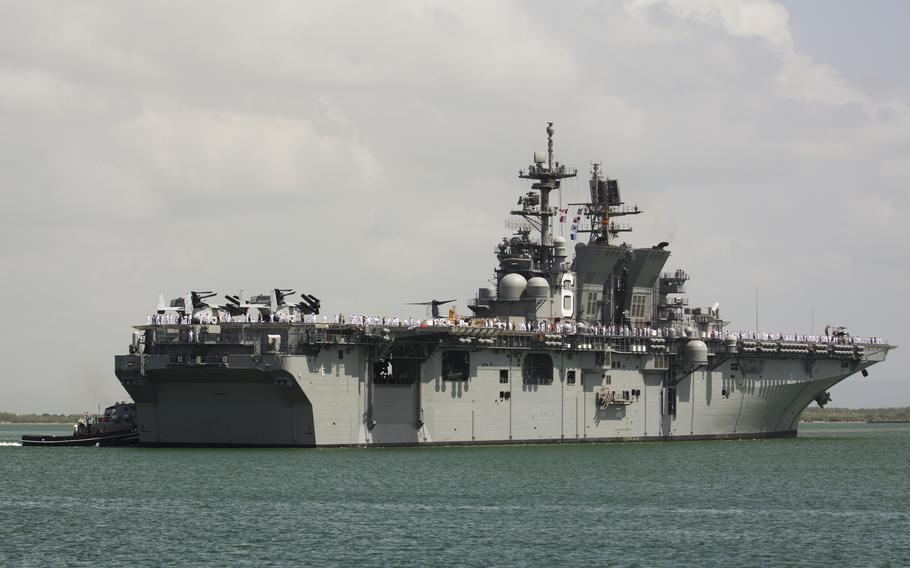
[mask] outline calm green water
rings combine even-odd
[[[343,450],[227,450],[112,448],[30,448],[0,445],[0,566],[312,565],[403,566],[527,565],[736,566],[747,565],[910,566],[910,425],[810,425],[802,426],[800,438],[787,440],[505,447]],[[26,430],[50,431],[48,427],[0,426],[0,444],[14,441]]]

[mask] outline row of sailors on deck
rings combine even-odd
[[[724,339],[731,336],[735,337],[739,340],[774,341],[795,342],[852,344],[856,343],[873,344],[887,344],[887,340],[879,337],[858,338],[848,335],[823,335],[801,334],[789,334],[746,331],[737,331],[733,332],[727,331],[720,332],[712,331],[708,337],[719,339]]]
[[[543,320],[502,321],[494,318],[468,320],[460,317],[427,319],[354,315],[347,317],[339,313],[330,320],[339,325],[347,324],[365,328],[381,326],[392,327],[480,327],[506,330],[565,334],[584,333],[594,335],[632,337],[671,337],[670,328],[636,327]],[[219,315],[208,312],[198,313],[194,316],[180,316],[174,313],[148,315],[148,325],[165,325],[198,323],[205,324],[217,324],[222,322],[245,323],[329,323],[329,318],[325,314],[319,315],[282,312],[265,316],[258,311],[239,316]],[[732,336],[739,340],[778,341],[820,343],[843,343],[888,344],[884,338],[873,337],[860,339],[848,336],[789,334],[743,331],[726,331],[715,329],[700,335],[705,338],[724,339]]]
[[[196,323],[200,324],[213,325],[223,323],[329,323],[326,315],[316,315],[310,314],[302,316],[296,313],[282,312],[263,315],[259,310],[242,315],[218,314],[211,312],[199,312],[192,316],[188,315],[179,315],[175,313],[154,314],[147,316],[147,325],[172,325],[183,324],[188,325]]]

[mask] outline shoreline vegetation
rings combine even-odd
[[[814,406],[805,410],[801,417],[801,422],[910,422],[910,407],[856,409],[832,407],[828,408],[821,408]],[[0,412],[0,424],[75,424],[84,414],[60,414],[40,413],[19,414],[8,412]]]
[[[55,414],[43,413],[39,414],[35,413],[19,414],[8,412],[0,412],[0,424],[73,424],[83,417],[83,414]]]
[[[910,407],[879,408],[861,409],[839,408],[835,407],[823,408],[813,406],[805,410],[801,417],[801,422],[910,422]]]

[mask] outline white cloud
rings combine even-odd
[[[780,69],[774,79],[779,95],[797,99],[810,103],[823,103],[841,105],[853,102],[867,102],[859,91],[852,87],[832,68],[795,51],[786,9],[775,2],[768,0],[745,0],[738,2],[723,0],[631,0],[628,6],[631,12],[640,17],[648,17],[659,11],[685,25],[716,28],[733,37],[758,39],[774,52],[780,63]]]

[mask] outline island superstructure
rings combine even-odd
[[[618,182],[606,176],[599,164],[593,164],[586,202],[569,205],[580,220],[569,238],[554,234],[554,217],[567,212],[551,206],[551,194],[578,172],[554,160],[553,124],[547,124],[547,152],[534,152],[532,164],[518,174],[533,185],[518,199],[516,232],[497,245],[493,287],[480,287],[470,306],[473,316],[429,319],[323,316],[319,299],[306,293],[294,304],[292,290],[280,289],[248,299],[228,294],[225,305],[210,304],[211,292],[192,292],[165,305],[163,298],[146,324],[136,326],[128,354],[115,357],[115,374],[135,402],[140,442],[144,445],[337,446],[527,443],[795,436],[801,411],[814,400],[825,405],[831,386],[885,358],[892,346],[883,340],[854,338],[841,329],[823,335],[729,333],[717,306],[690,307],[685,296],[688,274],[680,269],[665,272],[669,242],[636,248],[617,239],[632,228],[615,220],[643,212],[622,202]]]

